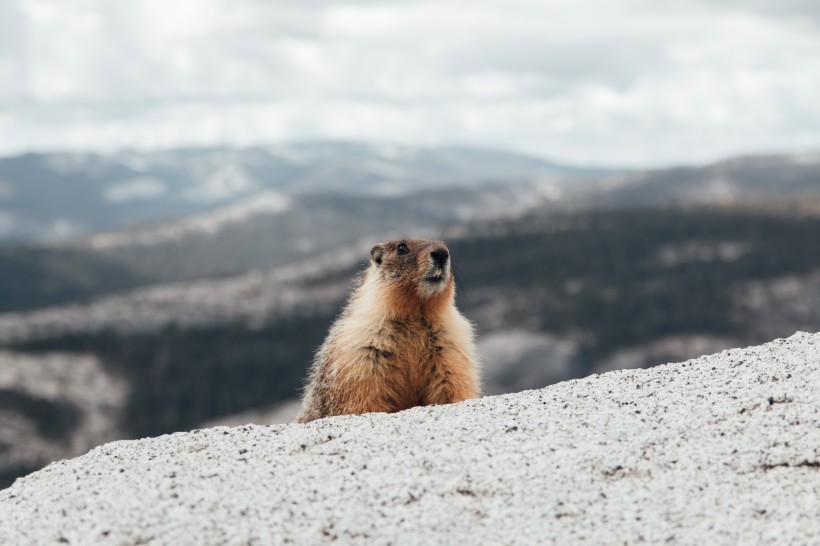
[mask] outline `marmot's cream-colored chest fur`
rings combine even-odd
[[[373,412],[395,412],[416,406],[458,402],[479,396],[478,368],[475,356],[473,327],[454,305],[455,289],[448,248],[440,241],[418,240],[399,240],[373,246],[369,266],[340,316],[332,326],[313,363],[298,420],[302,423],[329,416]]]

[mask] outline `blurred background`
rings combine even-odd
[[[0,0],[0,488],[48,463],[108,442],[220,424],[269,423],[291,419],[307,367],[375,242],[407,236],[446,239],[460,275],[459,307],[477,326],[487,394],[519,391],[594,373],[660,364],[820,328],[820,5],[813,0],[679,1],[301,1],[228,0],[109,2],[101,0]]]

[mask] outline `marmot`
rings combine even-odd
[[[367,268],[360,277],[360,284],[350,297],[344,310],[332,326],[327,337],[315,356],[297,421],[303,423],[328,416],[374,412],[394,412],[422,405],[453,403],[479,397],[479,380],[472,325],[457,309],[454,302],[455,290],[448,247],[442,242],[426,240],[399,240],[374,245]]]

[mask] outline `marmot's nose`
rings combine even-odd
[[[430,252],[430,256],[438,267],[443,267],[446,265],[449,258],[449,253],[447,249],[443,247],[438,247]]]

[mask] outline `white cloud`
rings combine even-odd
[[[535,1],[423,0],[400,2],[278,2],[207,0],[108,2],[101,0],[16,0],[0,8],[0,154],[35,149],[83,149],[152,148],[221,144],[244,145],[295,139],[343,138],[409,144],[471,144],[512,149],[575,162],[644,165],[707,160],[738,153],[820,147],[820,103],[814,98],[820,86],[820,25],[808,24],[798,14],[816,17],[820,11],[806,0],[707,3],[640,0]]]

